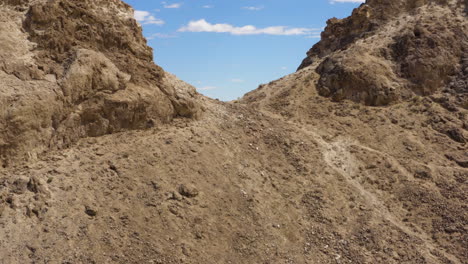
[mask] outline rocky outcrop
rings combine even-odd
[[[442,91],[462,69],[462,61],[468,50],[468,27],[463,1],[373,1],[369,0],[354,11],[350,17],[341,20],[333,18],[327,22],[327,27],[322,34],[322,40],[311,49],[299,69],[302,69],[315,63],[319,64],[317,71],[321,76],[318,82],[318,90],[321,95],[332,97],[336,100],[348,99],[370,105],[384,105],[416,95],[429,95]]]
[[[1,8],[0,24],[0,156],[4,167],[14,157],[21,157],[25,155],[34,155],[46,149],[65,147],[82,137],[103,135],[130,129],[142,129],[171,121],[175,117],[183,117],[196,118],[200,112],[195,89],[187,85],[182,89],[177,89],[173,82],[169,82],[165,72],[158,66],[153,63],[152,49],[147,46],[140,26],[133,18],[133,10],[122,1],[85,1],[79,0],[65,1],[61,0],[49,1],[7,0]]]

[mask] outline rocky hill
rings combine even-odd
[[[1,109],[0,156],[3,164],[7,165],[12,158],[35,155],[51,148],[60,148],[68,146],[83,137],[103,135],[131,129],[139,129],[156,126],[161,123],[166,123],[178,116],[195,117],[199,110],[195,102],[195,92],[193,88],[185,91],[176,91],[174,85],[164,81],[165,72],[152,62],[152,49],[148,47],[141,33],[141,28],[133,18],[133,10],[121,1],[81,1],[3,1],[0,19],[1,27],[0,58],[1,62],[0,95]]]
[[[344,20],[330,19],[320,42],[313,47],[297,72],[261,86],[238,101],[225,103],[200,96],[192,87],[156,66],[130,7],[119,0],[1,0],[0,11],[0,221],[0,257],[7,263],[467,263],[468,126],[467,79],[468,74],[466,1],[397,0],[393,1],[369,0]]]
[[[351,16],[341,20],[332,18],[327,22],[328,26],[322,34],[322,40],[311,49],[299,68],[300,69],[320,61],[316,71],[321,75],[318,81],[318,90],[321,95],[329,96],[337,100],[347,99],[373,106],[386,105],[401,99],[406,99],[416,95],[430,95],[440,91],[448,85],[455,94],[467,94],[466,71],[462,77],[456,74],[468,66],[467,26],[465,5],[467,1],[453,0],[427,0],[415,1],[399,0],[395,1],[371,0],[355,10]],[[463,97],[459,102],[466,103],[467,98]]]

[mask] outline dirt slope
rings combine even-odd
[[[5,161],[0,173],[0,263],[404,263],[467,263],[467,200],[468,188],[467,119],[464,53],[452,53],[438,41],[434,47],[460,58],[454,69],[452,82],[440,82],[430,95],[408,92],[407,96],[396,97],[385,106],[369,107],[365,101],[323,97],[322,79],[337,72],[324,66],[326,61],[358,48],[352,45],[339,51],[330,51],[296,73],[260,87],[237,102],[223,103],[197,95],[191,86],[153,65],[138,26],[128,13],[132,9],[118,1],[10,1],[3,8],[0,30],[21,41],[21,45],[6,45],[8,37],[1,41],[0,60],[18,58],[14,65],[30,73],[37,66],[38,78],[16,74],[3,68],[0,72],[0,96],[15,107],[3,107],[22,129],[13,128],[8,118],[0,119],[0,151]],[[27,23],[33,14],[53,11],[55,16],[67,17],[78,12],[68,23],[76,23],[103,10],[126,14],[119,23],[131,27],[135,35],[129,45],[99,44],[99,31],[89,43],[80,38],[66,51],[48,49],[56,46],[43,43],[47,39],[27,30],[33,28],[50,36],[57,34],[50,25],[56,19],[35,20],[32,27]],[[414,1],[419,9],[402,22],[412,26],[410,20],[426,19],[424,9],[438,8],[438,12],[456,14],[461,28],[467,25],[462,12],[464,6],[432,1]],[[55,103],[65,119],[76,118],[75,123],[59,122],[58,129],[48,123],[55,112],[25,110],[34,106],[41,107],[40,101],[50,109]],[[81,27],[71,26],[57,28],[71,40],[80,35],[70,30]],[[389,38],[373,37],[373,46],[392,46]],[[369,1],[359,9],[386,7],[385,1]],[[162,101],[149,101],[136,111],[133,106],[154,95]],[[412,11],[417,6],[396,3],[393,7]],[[70,137],[69,144],[57,145],[55,137]],[[383,26],[394,22],[396,13],[381,20]],[[393,59],[388,58],[389,72],[395,73]],[[92,67],[94,63],[107,65],[102,72]],[[368,31],[367,37],[378,36],[380,29]],[[40,118],[32,119],[25,113],[43,113]],[[32,120],[47,120],[43,125],[29,125]],[[394,81],[403,86],[409,83],[398,76]],[[467,30],[456,36],[465,42]],[[380,73],[367,72],[368,76],[386,77]],[[357,10],[349,20],[353,21],[362,12]],[[125,85],[114,93],[114,83]],[[142,63],[133,69],[125,63]],[[58,42],[57,47],[67,47],[70,43]],[[120,109],[118,114],[107,114],[115,109]],[[118,108],[123,99],[127,107]],[[359,88],[373,90],[372,85]],[[105,19],[104,14],[93,18]],[[45,76],[39,74],[47,68]]]

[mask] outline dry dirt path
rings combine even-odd
[[[279,115],[269,112],[262,111],[268,117],[279,119],[287,123],[291,128],[295,128],[299,132],[313,139],[320,146],[323,157],[328,166],[345,178],[349,186],[360,194],[372,209],[386,221],[410,236],[417,238],[423,242],[425,250],[424,255],[426,259],[432,263],[441,263],[431,252],[437,252],[441,248],[431,238],[429,235],[420,228],[414,225],[409,226],[402,221],[401,218],[392,213],[382,200],[374,193],[361,184],[356,178],[359,173],[369,173],[358,170],[364,165],[352,152],[350,148],[356,147],[368,152],[376,154],[384,160],[388,161],[401,174],[405,176],[410,180],[414,180],[414,175],[407,170],[397,159],[388,154],[362,144],[354,139],[344,137],[340,137],[331,142],[327,142],[313,126],[303,124],[299,125],[293,122],[285,120]],[[442,255],[454,263],[459,264],[463,263],[458,258],[442,249]]]

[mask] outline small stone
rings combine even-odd
[[[37,193],[46,194],[44,195],[50,196],[50,192],[48,190],[44,181],[35,176],[32,176],[27,184],[27,189],[32,192]]]
[[[446,226],[444,229],[446,233],[452,234],[458,232],[458,228],[454,225],[449,225],[451,226]]]
[[[30,245],[26,245],[26,248],[32,252],[33,253],[35,253],[37,250],[38,249],[34,246]]]
[[[181,215],[177,207],[173,206],[168,206],[168,210],[173,214],[176,216],[180,216]]]
[[[199,240],[204,238],[204,237],[202,233],[198,231],[196,231],[195,234],[195,238]]]
[[[97,210],[94,208],[87,206],[85,208],[85,213],[90,216],[95,217],[97,214]]]
[[[429,170],[420,169],[415,172],[414,177],[420,179],[428,179],[432,178],[431,173]]]
[[[177,192],[171,192],[169,195],[168,199],[171,200],[181,201],[184,198]]]
[[[118,170],[116,166],[114,164],[110,163],[109,165],[109,169],[110,169],[117,172]]]
[[[197,151],[197,150],[194,146],[190,146],[189,148],[191,152],[196,153]]]
[[[161,188],[159,184],[157,182],[153,181],[150,182],[153,189],[153,190],[157,191]]]
[[[186,197],[191,198],[198,196],[199,193],[197,189],[193,186],[189,186],[182,184],[181,184],[178,189],[178,191],[181,195]]]
[[[17,194],[22,194],[27,190],[28,184],[30,180],[30,179],[26,177],[21,177],[19,178],[13,182],[13,186],[12,191]]]

